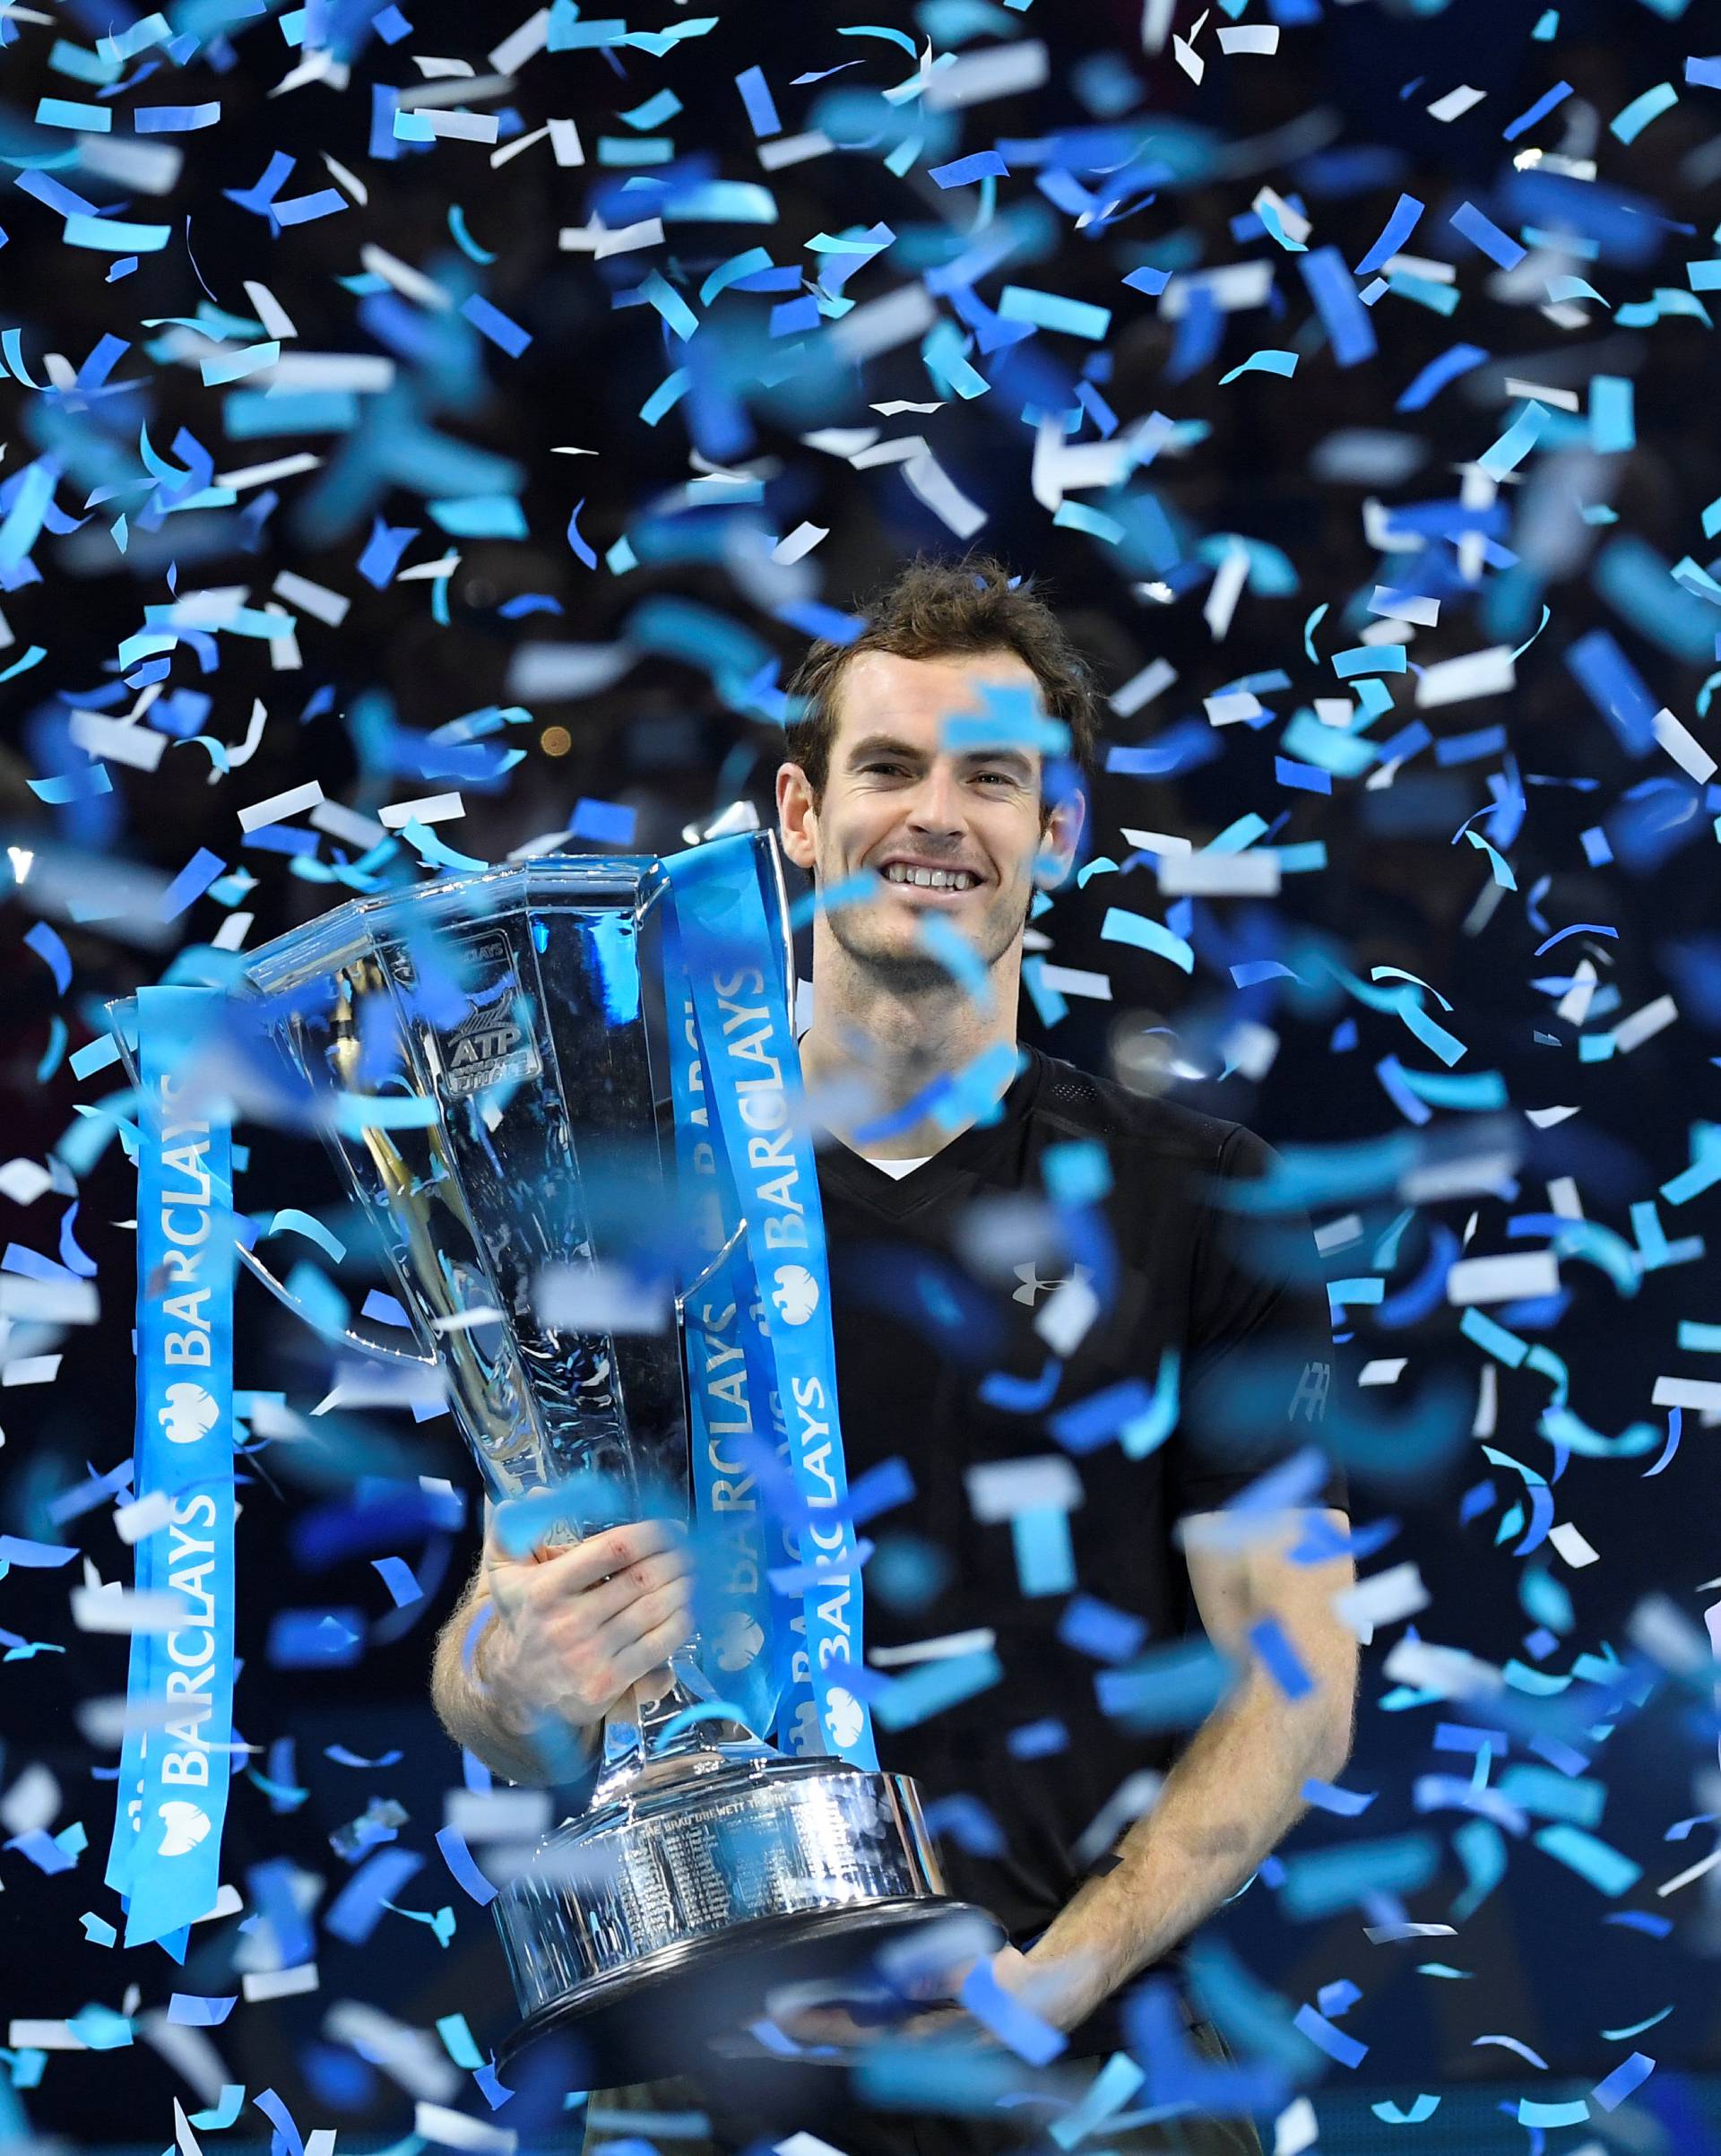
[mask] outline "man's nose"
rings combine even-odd
[[[964,828],[961,785],[954,771],[940,759],[933,762],[914,791],[908,808],[908,820],[912,827],[929,832],[956,834]]]

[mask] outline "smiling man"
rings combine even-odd
[[[1343,1484],[1318,1450],[1334,1367],[1326,1297],[1307,1217],[1274,1200],[1277,1156],[1243,1127],[1087,1074],[1016,1041],[1025,932],[1036,894],[1067,874],[1081,831],[1083,797],[1047,759],[1048,718],[1065,729],[1069,763],[1091,764],[1095,703],[1087,671],[1045,602],[991,561],[911,565],[869,606],[853,643],[815,648],[800,672],[776,798],[784,851],[827,899],[813,931],[812,1022],[800,1044],[810,1103],[831,1135],[818,1156],[849,1476],[900,1455],[915,1481],[913,1504],[869,1525],[878,1546],[865,1573],[869,1659],[894,1675],[955,1654],[992,1658],[977,1690],[926,1719],[878,1729],[881,1763],[915,1776],[940,1833],[950,1891],[992,1910],[1009,1938],[990,1975],[1067,2036],[1077,2082],[1129,2039],[1150,2069],[1140,2101],[1182,2111],[1168,2124],[1108,2122],[1104,2144],[1121,2150],[1252,2151],[1247,2090],[1223,2079],[1224,2049],[1181,1985],[1178,1948],[1250,1875],[1303,1809],[1306,1782],[1336,1778],[1349,1751],[1357,1643],[1333,1603],[1353,1579]],[[541,1779],[533,1731],[592,1737],[606,1706],[686,1632],[685,1561],[670,1530],[647,1523],[540,1563],[513,1564],[493,1546],[440,1641],[435,1696],[452,1733],[506,1772]],[[852,2107],[835,2134],[843,2150],[934,2156],[1025,2146],[1045,2121],[1032,2107],[968,2117],[910,2117]],[[716,2149],[776,2142],[806,2124],[807,2067],[790,2067],[768,2113],[726,2108],[720,2076],[699,2089]],[[500,1619],[482,1635],[475,1688],[459,1649],[487,1596]],[[842,2016],[799,2030],[808,2039],[865,2040]],[[593,2108],[628,2136],[631,2100],[611,2094]],[[1008,1497],[1026,1479],[1037,1493],[1027,1520]],[[979,2025],[952,2013],[946,2030],[982,2040]]]
[[[1042,757],[1004,714],[1033,699],[1058,717],[1081,758],[1092,744],[1091,704],[1080,663],[1040,602],[1001,587],[1032,659],[1012,646],[938,648],[938,600],[953,609],[948,634],[994,634],[982,610],[961,606],[975,586],[949,585],[951,572],[919,569],[900,581],[896,600],[856,645],[815,651],[796,688],[806,712],[788,731],[788,758],[778,774],[777,805],[784,852],[826,892],[847,890],[869,870],[883,887],[819,911],[814,930],[814,1022],[801,1046],[809,1083],[863,1081],[897,1129],[866,1150],[874,1160],[912,1160],[935,1149],[932,1119],[902,1125],[901,1113],[936,1080],[968,1070],[989,1043],[1014,1046],[1024,935],[1035,892],[1066,873],[1083,825],[1084,797],[1072,786],[1054,808],[1042,786]],[[946,745],[947,721],[984,721],[990,708],[999,713],[999,740]]]

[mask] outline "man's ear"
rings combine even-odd
[[[1052,810],[1036,855],[1033,876],[1036,885],[1051,889],[1063,882],[1070,871],[1085,819],[1086,798],[1083,787],[1073,784]]]
[[[817,852],[817,811],[809,783],[802,768],[792,761],[781,764],[776,777],[776,801],[781,843],[785,855],[797,867],[810,873],[814,868]]]

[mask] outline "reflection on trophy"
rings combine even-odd
[[[380,1237],[420,1345],[436,1364],[493,1500],[548,1491],[558,1531],[583,1537],[689,1496],[687,1309],[699,1284],[679,1261],[656,1330],[604,1322],[598,1284],[639,1278],[642,1242],[662,1260],[692,1195],[678,1188],[675,1147],[662,1114],[670,1003],[662,951],[670,877],[651,859],[545,857],[343,906],[251,956],[246,978]],[[911,1781],[828,1756],[786,1757],[714,1701],[696,1643],[672,1659],[667,1688],[639,1686],[610,1714],[592,1797],[500,1890],[494,1908],[524,2022],[508,2049],[552,2030],[571,2032],[593,2080],[624,2080],[688,2064],[702,2040],[757,2017],[775,1985],[861,1970],[874,1951],[952,1913]],[[764,836],[745,844],[772,905],[773,935],[756,962],[783,974],[790,953],[774,846]],[[366,1353],[401,1355],[399,1347],[354,1333]]]

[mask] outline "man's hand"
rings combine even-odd
[[[517,1558],[504,1548],[493,1519],[487,1518],[482,1577],[496,1618],[480,1638],[474,1666],[498,1718],[517,1736],[529,1738],[546,1717],[556,1716],[583,1736],[596,1731],[608,1710],[636,1684],[653,1675],[692,1633],[691,1552],[680,1525],[661,1519],[613,1528],[569,1546],[545,1546]]]
[[[845,2052],[882,2041],[947,2042],[984,2047],[996,2045],[998,2039],[956,1998],[974,1963],[971,1961],[947,1979],[947,2004],[863,2020],[844,2005],[810,2006],[779,2016],[781,2032],[803,2048],[834,2047]],[[1036,1965],[1033,1957],[1007,1944],[989,1958],[991,1973],[999,1988],[1020,1999],[1031,2010],[1059,2029],[1073,2027],[1080,2013],[1060,2019],[1063,2011],[1075,2004],[1060,1972]]]

